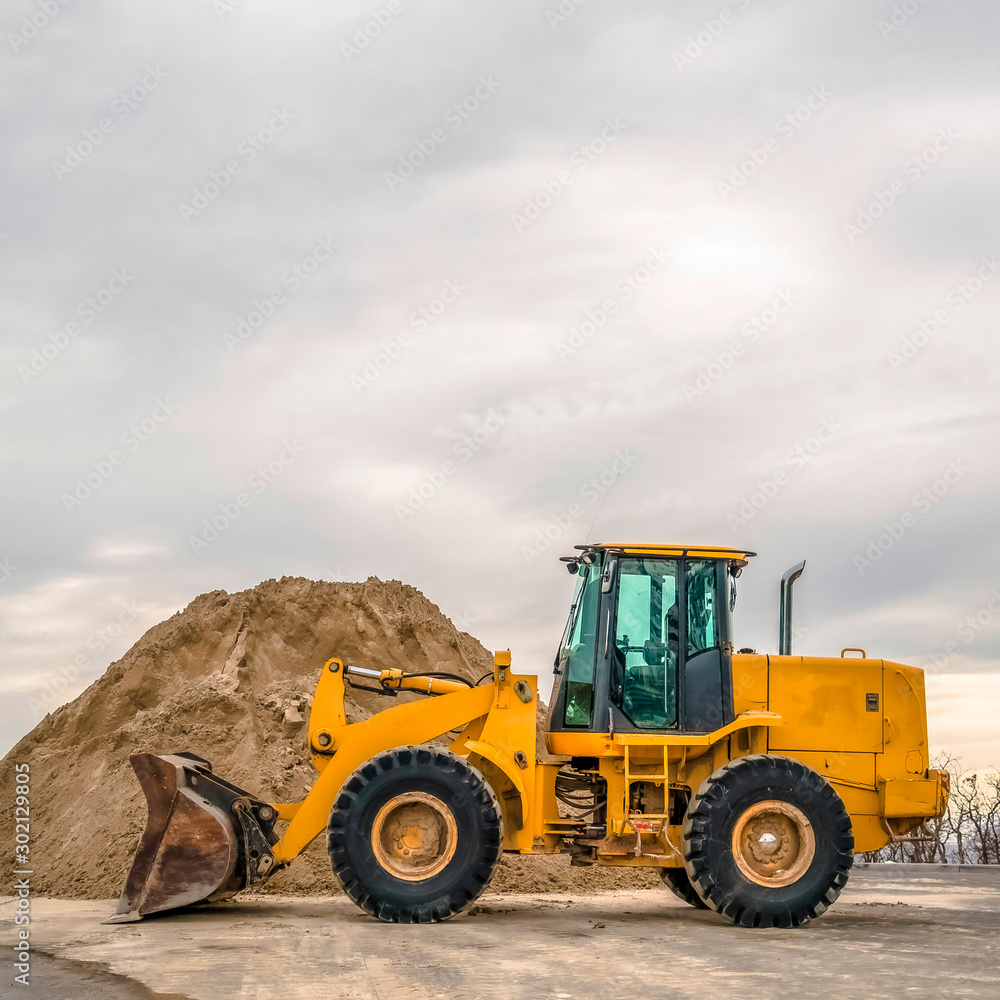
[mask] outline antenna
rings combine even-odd
[[[602,498],[597,510],[596,511],[585,541],[589,543],[591,534],[596,523],[598,517],[605,502],[610,495],[617,483],[622,473],[619,471],[615,479]]]

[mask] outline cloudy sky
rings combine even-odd
[[[396,578],[414,585],[490,648],[512,647],[517,667],[547,676],[573,582],[555,559],[589,537],[744,545],[761,553],[741,579],[739,643],[774,650],[779,573],[806,557],[797,606],[797,651],[836,655],[844,645],[927,667],[932,743],[976,766],[1000,762],[1000,540],[997,529],[1000,258],[998,8],[985,0],[664,3],[593,0],[278,2],[189,0],[168,5],[13,0],[3,8],[0,409],[4,418],[0,612],[0,751],[9,748],[49,706],[76,695],[151,626],[209,589],[239,590],[284,574],[330,579]]]

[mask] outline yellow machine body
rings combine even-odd
[[[947,807],[948,772],[930,769],[923,670],[844,649],[839,657],[804,657],[735,651],[730,634],[736,581],[751,552],[711,547],[600,545],[566,559],[580,580],[555,667],[556,683],[543,733],[539,731],[537,677],[512,673],[510,651],[495,653],[492,682],[474,686],[458,677],[371,670],[331,658],[322,666],[309,719],[308,748],[319,777],[302,803],[265,803],[214,774],[209,763],[191,754],[138,754],[131,759],[149,803],[149,820],[114,921],[126,921],[201,899],[218,899],[265,880],[352,809],[350,781],[389,752],[448,742],[452,762],[482,782],[482,807],[495,824],[495,849],[526,854],[570,853],[574,865],[655,866],[687,902],[711,906],[747,926],[790,926],[822,913],[846,881],[852,852],[867,852],[907,837]],[[411,853],[408,843],[447,843],[448,823],[426,805],[433,798],[419,791],[397,795],[375,819],[396,838],[371,849]],[[424,694],[349,725],[345,710],[345,683],[350,674],[362,675],[386,693]],[[726,783],[753,780],[759,793],[729,833],[700,834],[692,824],[714,822],[728,806],[725,789],[712,814],[709,799]],[[482,879],[441,910],[396,908],[388,917],[359,890],[352,898],[383,919],[442,919],[482,889]],[[796,804],[803,794],[834,824],[818,835]],[[759,887],[788,887],[796,915],[780,904],[767,911]],[[784,583],[801,573],[801,565],[787,573],[782,587],[782,622],[791,621]],[[649,724],[649,692],[658,697],[661,725]],[[719,878],[739,887],[747,904],[735,905]],[[822,886],[806,877],[822,852]],[[809,899],[795,898],[797,879]],[[594,794],[581,806],[580,787]]]
[[[929,768],[922,669],[863,657],[818,658],[736,654],[733,658],[737,720],[710,734],[550,733],[545,740],[552,759],[537,761],[537,677],[511,673],[509,652],[496,653],[494,684],[473,688],[443,679],[409,678],[397,671],[382,671],[383,686],[422,692],[435,696],[389,708],[360,723],[347,725],[343,710],[345,666],[337,658],[327,662],[317,686],[309,728],[310,749],[320,775],[303,803],[275,805],[279,817],[289,824],[273,850],[278,862],[291,862],[325,827],[341,784],[363,762],[394,745],[424,743],[464,726],[449,748],[475,765],[491,784],[504,811],[504,850],[530,854],[560,852],[564,838],[582,825],[581,821],[561,816],[555,792],[555,776],[569,757],[596,757],[607,786],[608,837],[594,847],[593,862],[616,865],[681,866],[681,824],[670,824],[669,797],[679,792],[692,795],[715,769],[744,755],[776,753],[802,761],[832,783],[850,812],[857,851],[873,851],[944,811],[947,797],[947,773]],[[666,789],[663,813],[629,814],[627,790],[638,781]],[[859,716],[858,704],[874,706]]]

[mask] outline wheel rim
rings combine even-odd
[[[376,859],[383,868],[396,877],[409,881],[421,881],[432,877],[444,869],[455,855],[458,839],[457,824],[449,808],[438,797],[422,792],[407,792],[394,797],[384,804],[375,817],[371,835],[372,848]]]
[[[779,800],[767,800],[755,804],[742,813],[733,829],[732,848],[737,865],[744,876],[759,885],[769,887],[781,887],[797,881],[809,868],[815,855],[815,835],[811,824],[803,812],[792,804]]]

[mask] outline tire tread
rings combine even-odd
[[[459,912],[482,893],[491,879],[503,849],[503,816],[497,799],[489,783],[465,760],[445,749],[423,745],[405,745],[382,753],[361,765],[344,783],[334,802],[327,829],[328,850],[333,870],[347,896],[359,907],[382,921],[397,923],[424,923],[445,920]],[[363,876],[352,868],[346,844],[347,831],[353,810],[364,789],[382,775],[394,770],[422,766],[457,775],[483,817],[490,835],[482,841],[480,851],[466,872],[466,879],[456,892],[421,903],[402,904],[397,901],[376,899],[364,882]]]
[[[854,842],[850,817],[835,789],[817,772],[798,761],[779,755],[751,754],[728,762],[708,777],[691,800],[683,825],[685,867],[693,887],[707,905],[736,924],[751,927],[785,927],[800,926],[821,915],[837,899],[848,880],[853,861]],[[828,874],[826,887],[811,901],[788,906],[782,911],[768,912],[747,893],[740,893],[735,886],[728,893],[720,883],[708,856],[713,832],[732,811],[731,802],[749,782],[757,781],[762,787],[768,784],[767,778],[779,775],[791,780],[793,788],[803,789],[815,796],[830,823],[834,864]]]

